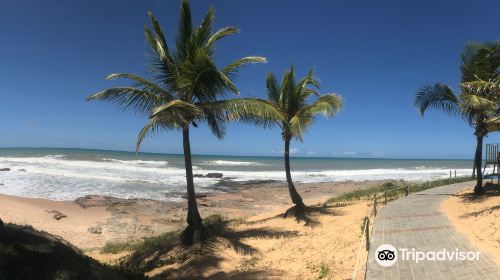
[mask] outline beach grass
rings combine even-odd
[[[451,184],[470,181],[474,178],[467,176],[459,177],[439,179],[423,182],[388,182],[369,188],[346,193],[339,196],[333,197],[327,200],[324,204],[331,204],[361,200],[371,200],[375,195],[378,197],[382,197],[387,190],[387,196],[388,200],[392,200],[400,196],[404,195],[404,187],[409,187],[409,192],[412,193],[422,191],[428,189]]]

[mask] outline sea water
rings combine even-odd
[[[8,168],[12,170],[0,172],[0,193],[30,197],[38,197],[59,200],[71,200],[84,195],[94,194],[128,198],[144,198],[178,200],[185,191],[185,175],[183,155],[161,154],[79,149],[15,148],[0,149],[0,168]],[[292,176],[294,181],[306,183],[392,179],[415,181],[449,177],[450,170],[460,176],[472,174],[472,160],[381,159],[298,157],[291,158]],[[285,180],[283,157],[193,155],[193,173],[203,175],[213,172],[223,173],[224,177],[236,181],[261,180]],[[208,178],[194,178],[197,192],[211,192],[217,189],[213,187],[222,179]]]

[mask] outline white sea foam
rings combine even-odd
[[[361,170],[334,170],[312,171],[292,171],[292,178],[298,182],[308,183],[331,182],[345,181],[349,180],[354,181],[377,180],[388,179],[414,181],[418,181],[430,179],[446,178],[449,177],[449,169],[366,169]],[[236,181],[241,181],[261,179],[276,180],[285,180],[285,175],[283,171],[248,171],[244,172],[238,171],[225,171],[224,175],[232,178]],[[457,176],[471,175],[472,169],[456,169]],[[208,172],[217,172],[215,171],[205,171]]]
[[[180,195],[185,192],[185,171],[182,167],[183,159],[172,159],[172,163],[159,160],[130,160],[107,158],[99,158],[95,160],[73,159],[63,155],[37,157],[0,157],[0,167],[8,167],[12,171],[0,172],[0,193],[32,197],[40,197],[61,200],[69,200],[89,194],[97,194],[128,198],[131,197],[161,199],[179,199]],[[324,170],[310,171],[293,169],[292,176],[295,181],[307,183],[345,181],[349,180],[358,181],[384,179],[423,180],[435,178],[445,178],[449,176],[449,169],[416,165],[408,168],[390,168],[347,170]],[[267,179],[284,181],[286,177],[279,161],[274,165],[251,161],[211,160],[198,162],[198,166],[193,166],[197,173],[222,172],[224,176],[239,181]],[[211,187],[221,180],[212,178],[195,178],[195,184],[197,192],[210,192],[215,190]],[[470,175],[472,169],[456,169],[457,176]]]
[[[204,161],[200,163],[204,165],[217,166],[266,166],[266,164],[261,163],[257,162],[239,161],[216,160],[215,160],[211,160],[213,161]]]

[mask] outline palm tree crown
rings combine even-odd
[[[319,81],[314,77],[313,69],[304,77],[296,82],[294,67],[293,67],[283,75],[281,84],[279,84],[273,74],[269,73],[266,78],[266,85],[268,98],[276,108],[282,111],[286,118],[279,124],[282,131],[283,138],[289,140],[292,138],[302,141],[303,136],[307,130],[312,124],[317,114],[321,114],[326,117],[332,117],[342,108],[343,104],[341,96],[334,94],[326,94],[320,95],[317,91],[319,88]],[[310,104],[306,103],[311,95],[318,97]]]
[[[180,20],[180,25],[174,51],[169,47],[164,34],[158,22],[152,13],[148,13],[152,29],[146,26],[143,31],[150,49],[149,58],[149,69],[152,75],[152,81],[133,74],[121,73],[108,75],[107,79],[125,78],[132,82],[132,86],[111,88],[90,96],[88,100],[97,99],[109,100],[125,110],[132,110],[148,116],[150,120],[140,132],[137,143],[137,150],[146,135],[163,130],[178,129],[191,124],[195,126],[200,122],[206,122],[212,131],[218,138],[223,138],[225,131],[224,122],[228,120],[241,120],[260,117],[274,120],[279,119],[279,112],[261,100],[252,98],[222,100],[218,98],[226,96],[228,92],[239,93],[233,81],[239,68],[245,64],[266,62],[265,57],[253,56],[241,58],[219,69],[214,62],[215,48],[215,43],[222,38],[237,33],[237,29],[229,26],[212,33],[212,28],[215,10],[211,7],[199,26],[194,28],[191,21],[191,13],[188,1],[183,0],[181,5]]]

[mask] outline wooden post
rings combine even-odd
[[[408,196],[409,194],[409,186],[406,186],[405,191],[405,196]]]
[[[369,217],[365,217],[366,222],[365,225],[366,241],[366,251],[368,251],[370,246],[370,241],[369,241],[370,239],[369,234],[370,222]]]
[[[455,179],[457,177],[456,173],[457,175],[456,171],[455,169],[454,174]]]
[[[451,183],[452,173],[451,169],[450,171],[449,184]]]
[[[428,180],[426,181],[427,187],[426,187],[428,190],[429,186],[429,181]]]
[[[375,193],[374,197],[373,208],[374,216],[378,215],[377,214],[377,198]]]
[[[384,205],[388,204],[387,203],[387,188],[384,192]]]

